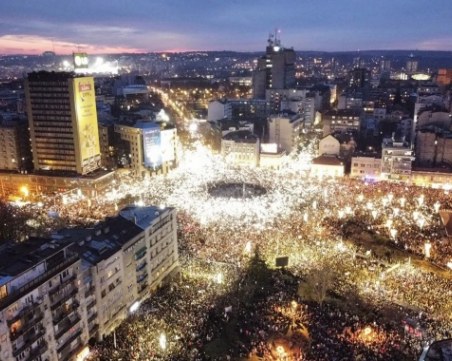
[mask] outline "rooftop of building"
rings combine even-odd
[[[334,155],[322,155],[318,157],[317,157],[312,160],[312,163],[316,165],[322,165],[339,166],[343,166],[344,164],[342,160],[338,156]]]
[[[66,80],[70,78],[84,77],[84,75],[73,73],[75,72],[66,72],[62,71],[60,72],[50,71],[52,72],[40,70],[42,71],[37,71],[29,73],[28,74],[28,80],[35,81],[47,80],[45,81],[53,80],[57,81],[58,80]]]
[[[341,109],[337,110],[329,110],[323,113],[323,116],[346,116],[351,117],[349,116],[358,117],[361,115],[361,110],[355,109]]]
[[[23,272],[35,266],[41,262],[55,255],[63,249],[68,246],[68,244],[64,245],[47,238],[30,238],[29,240],[19,243],[9,243],[5,244],[0,247],[0,286],[6,283],[11,279],[17,276]]]
[[[117,216],[108,218],[104,221],[91,228],[73,228],[63,229],[52,235],[59,243],[73,243],[72,249],[78,253],[82,259],[82,262],[90,265],[94,265],[103,260],[107,259],[121,249],[123,245],[140,234],[152,224],[161,214],[173,208],[160,208],[152,206],[142,207],[130,206],[121,210]]]
[[[259,139],[259,137],[250,131],[248,130],[236,130],[238,131],[234,131],[230,132],[223,136],[223,140],[228,140],[237,142],[248,143],[256,143]]]
[[[174,208],[168,207],[162,207],[150,206],[140,207],[134,206],[130,206],[123,209],[118,214],[125,219],[131,221],[143,230],[148,228],[153,223],[155,219],[159,218],[162,214],[170,211]]]

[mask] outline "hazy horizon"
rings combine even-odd
[[[69,54],[78,50],[93,54],[199,51],[219,51],[223,50],[256,52],[264,50],[269,32],[278,27],[282,45],[302,51],[350,51],[379,49],[452,51],[452,33],[449,28],[452,9],[448,0],[419,0],[412,2],[401,0],[382,0],[378,2],[364,3],[360,0],[308,0],[300,1],[282,0],[277,3],[269,0],[252,2],[208,0],[157,0],[153,1],[139,0],[129,3],[119,0],[99,0],[83,3],[79,1],[68,3],[57,0],[40,0],[32,1],[19,0],[3,3],[0,18],[0,54],[40,54],[44,51],[54,51],[59,54]]]

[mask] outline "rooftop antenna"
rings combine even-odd
[[[269,36],[267,42],[268,42],[268,46],[273,46],[274,40],[273,42],[274,35],[273,33],[269,33]]]
[[[278,40],[278,35],[280,32],[280,30],[276,28],[275,27],[275,31],[274,35],[275,39],[275,44],[276,46],[280,46],[281,41],[280,40],[279,38]]]

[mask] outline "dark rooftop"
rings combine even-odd
[[[249,130],[239,130],[237,131],[233,131],[223,136],[224,141],[225,140],[231,140],[236,142],[251,143],[255,143],[257,142],[259,138]]]

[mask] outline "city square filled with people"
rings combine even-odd
[[[91,224],[115,213],[128,203],[175,207],[178,213],[178,235],[181,258],[180,277],[160,290],[103,342],[93,347],[91,360],[414,360],[428,342],[452,336],[452,247],[443,227],[439,211],[452,209],[450,191],[415,187],[399,183],[380,182],[372,183],[349,179],[313,179],[309,177],[310,152],[303,152],[295,157],[289,157],[279,170],[229,165],[220,157],[199,144],[183,154],[178,167],[168,174],[138,181],[126,175],[120,176],[109,190],[91,200],[79,192],[50,198],[32,206],[39,210],[42,222],[58,219],[65,225]],[[287,264],[282,269],[276,266],[276,260],[287,257]]]

